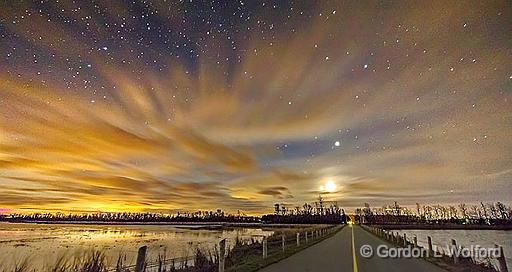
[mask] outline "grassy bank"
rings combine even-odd
[[[343,226],[337,227],[330,232],[325,235],[315,239],[311,238],[306,245],[304,237],[300,246],[296,246],[296,241],[291,239],[286,239],[289,246],[285,246],[285,248],[283,251],[281,245],[275,242],[269,242],[268,257],[263,260],[261,251],[256,251],[254,250],[244,256],[237,264],[233,263],[225,270],[228,272],[251,272],[255,271],[284,259],[311,246],[331,237],[343,228]],[[280,239],[278,242],[280,243]]]
[[[444,252],[439,252],[436,254],[428,254],[428,256],[424,256],[423,259],[451,272],[498,272],[491,263],[489,259],[484,262],[479,262],[471,258],[459,257],[456,264],[454,261],[454,257],[448,255]],[[397,247],[412,247],[423,248],[416,244],[397,234],[397,235],[386,231],[373,225],[370,226],[362,225],[363,229],[385,241]]]
[[[391,230],[410,230],[408,229],[415,230],[447,230],[445,229],[454,230],[512,230],[512,225],[496,225],[474,224],[466,224],[468,225],[460,224],[372,224],[368,226],[370,226],[382,229]]]
[[[273,235],[244,241],[237,239],[226,247],[224,256],[225,271],[236,271],[245,272],[256,271],[268,265],[279,261],[332,236],[342,228],[342,226],[326,225],[317,226],[309,225],[304,225],[299,228],[281,228],[275,231]],[[59,256],[54,263],[40,267],[34,265],[34,256],[15,261],[13,267],[4,267],[0,265],[0,272],[37,272],[41,271],[64,272],[135,272],[135,264],[125,262],[127,257],[122,254],[118,257],[117,263],[108,262],[106,256],[108,252],[92,250],[78,255],[67,255]],[[219,246],[212,249],[197,248],[192,258],[181,258],[167,259],[166,252],[158,252],[158,259],[146,259],[144,262],[145,272],[214,272],[218,270],[221,255]],[[267,257],[263,258],[263,248],[267,248]],[[299,245],[297,245],[297,233],[299,237]]]

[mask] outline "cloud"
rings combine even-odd
[[[15,24],[5,24],[7,31],[48,58],[55,54],[54,74],[33,77],[39,67],[27,58],[0,64],[0,204],[10,209],[39,209],[77,211],[106,210],[169,211],[219,208],[259,213],[271,211],[273,202],[284,199],[298,203],[315,200],[321,193],[328,200],[355,207],[363,202],[381,203],[393,200],[412,202],[418,200],[461,201],[467,196],[510,200],[509,172],[512,167],[510,73],[511,60],[508,48],[509,19],[489,14],[507,13],[500,3],[491,5],[447,3],[428,3],[424,8],[390,4],[383,9],[372,6],[343,8],[320,3],[314,10],[324,15],[293,21],[294,31],[282,28],[276,31],[271,45],[257,31],[242,44],[243,52],[234,57],[229,44],[209,40],[205,41],[213,50],[192,60],[164,55],[158,49],[144,50],[146,56],[166,64],[164,69],[148,68],[145,59],[134,58],[132,52],[139,49],[137,44],[129,43],[118,49],[100,50],[85,37],[76,37],[77,31],[43,15]],[[111,35],[98,26],[98,20],[90,20],[90,35],[106,39]],[[318,189],[327,178],[336,182],[338,191],[326,194]],[[105,3],[111,14],[131,14],[127,7]],[[86,7],[76,14],[60,4],[70,18],[93,15]],[[13,17],[15,7],[5,7],[0,13],[5,18]],[[154,5],[160,16],[172,15],[175,11]],[[69,66],[76,63],[82,67],[89,62],[90,70],[70,71]],[[127,27],[140,24],[139,20],[127,15]],[[79,87],[70,77],[80,82],[92,76],[86,88]],[[169,28],[184,26],[181,20],[170,20]],[[234,62],[218,63],[216,59],[229,59]],[[30,4],[22,3],[24,10],[33,8]],[[75,28],[85,27],[80,20]],[[469,28],[463,26],[464,22],[472,22]]]
[[[278,199],[289,198],[293,198],[293,195],[290,194],[288,188],[281,186],[277,186],[273,187],[267,187],[262,189],[257,193],[264,195],[269,195],[274,197]]]

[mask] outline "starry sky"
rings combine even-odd
[[[374,206],[398,202],[404,205],[485,201],[512,202],[512,10],[510,1],[126,1],[0,1],[0,211],[63,211],[68,212],[115,211],[144,211],[163,212],[219,209],[256,215],[273,211],[274,202],[294,207],[313,201],[320,195],[347,208],[362,206],[366,201]]]

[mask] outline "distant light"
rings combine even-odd
[[[368,68],[368,64],[364,64],[363,68],[364,66],[364,69],[366,69]]]
[[[330,192],[334,192],[336,189],[336,185],[332,180],[328,180],[330,181],[327,181],[324,187],[325,191]]]
[[[339,141],[335,141],[334,145],[337,147],[339,147],[341,144],[341,142]]]

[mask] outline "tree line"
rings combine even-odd
[[[346,223],[348,218],[345,214],[345,211],[335,202],[325,202],[320,195],[317,202],[311,203],[306,203],[301,206],[292,207],[291,205],[281,204],[275,204],[273,214],[268,214],[261,217],[255,216],[248,216],[240,210],[235,214],[226,213],[219,209],[215,211],[179,212],[175,214],[124,212],[104,212],[77,214],[68,214],[60,212],[54,213],[38,213],[26,214],[16,213],[0,215],[0,221],[17,222],[125,222],[145,223],[157,222],[168,223],[193,222],[222,222],[245,223],[280,223],[333,224]]]
[[[274,206],[274,214],[270,214],[262,216],[262,221],[269,223],[305,224],[338,224],[347,222],[348,218],[344,210],[340,207],[336,201],[327,203],[323,199],[320,194],[317,201],[311,203],[305,203],[301,206],[295,206],[277,203]]]
[[[365,207],[356,209],[356,216],[360,221],[370,223],[443,223],[466,224],[482,224],[493,225],[512,224],[512,208],[501,202],[471,204],[461,203],[457,205],[422,205],[417,202],[414,208],[400,206],[396,201],[391,205],[386,205],[376,208],[371,208],[369,204],[365,203]]]
[[[5,215],[0,215],[0,221],[19,222],[149,222],[229,222],[252,223],[259,222],[261,218],[253,216],[248,216],[240,212],[237,214],[228,214],[221,210],[215,211],[179,212],[175,214],[150,213],[122,212],[115,213],[111,212],[104,212],[80,214],[48,213],[44,213],[22,214],[16,213]]]

